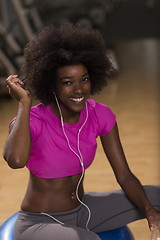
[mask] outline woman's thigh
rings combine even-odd
[[[99,193],[96,192],[86,193],[84,199],[86,205],[90,208],[91,212],[91,219],[88,226],[91,231],[98,232],[109,230],[110,230],[121,227],[131,222],[144,218],[145,216],[127,197],[122,190],[117,190],[115,191]],[[159,210],[160,210],[160,186],[153,186],[149,185],[151,186],[144,186],[144,189],[148,198],[153,206]],[[79,218],[84,222],[83,216]],[[83,209],[83,211],[87,211],[85,210]],[[81,222],[80,225],[82,224]]]
[[[43,215],[39,213],[32,213],[28,212],[20,211],[16,222],[14,231],[15,239],[16,240],[83,240],[100,240],[100,238],[93,232],[87,231],[86,229],[80,228],[77,224],[78,213],[77,213],[81,207],[81,206],[73,210],[62,213],[56,214],[52,214],[47,216],[43,214]],[[55,221],[55,219],[59,220],[65,224],[60,224]]]
[[[30,227],[26,230],[17,238],[14,239],[17,240],[60,240],[100,240],[100,238],[93,232],[87,231],[87,230],[72,226],[67,225],[63,225],[56,223],[52,223],[48,224],[38,224],[31,227]]]

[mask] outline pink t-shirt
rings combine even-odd
[[[67,141],[62,130],[61,120],[56,117],[48,104],[47,106],[42,103],[30,109],[30,128],[32,140],[32,145],[30,154],[30,158],[26,166],[33,174],[39,177],[44,178],[59,178],[74,175],[82,172],[82,169],[79,158],[70,150],[67,144]],[[99,136],[103,136],[107,134],[113,127],[116,121],[116,117],[108,107],[91,99],[87,100],[88,112],[88,118],[86,123],[82,129],[79,138],[80,139],[79,144],[81,153],[83,157],[84,169],[87,169],[91,164],[95,156],[97,145],[96,138]],[[78,154],[77,143],[77,139],[78,131],[83,124],[86,118],[86,107],[81,112],[79,120],[76,124],[72,124],[64,123],[64,128],[70,143],[71,148]]]

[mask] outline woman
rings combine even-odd
[[[160,188],[155,186],[150,186],[143,188],[139,181],[132,173],[127,163],[119,138],[116,117],[108,107],[89,98],[91,94],[100,91],[114,71],[107,55],[104,42],[99,32],[82,30],[78,26],[67,25],[57,28],[52,26],[44,28],[25,48],[24,56],[25,60],[24,67],[25,78],[23,82],[15,75],[8,77],[7,83],[10,94],[18,100],[19,106],[16,118],[11,121],[9,134],[4,151],[4,157],[11,168],[22,168],[26,166],[30,172],[30,177],[28,186],[15,227],[15,240],[39,239],[54,240],[68,239],[70,240],[89,239],[95,240],[100,238],[95,233],[120,227],[138,219],[146,217],[152,231],[154,227],[154,220],[160,208],[159,196]],[[105,152],[112,167],[118,182],[123,190],[103,193],[84,193],[83,186],[84,172],[92,162],[96,151],[96,139],[99,135]],[[32,94],[42,102],[31,108],[32,102]]]

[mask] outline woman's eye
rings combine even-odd
[[[82,81],[85,82],[89,80],[89,77],[85,77],[87,78],[83,78]]]
[[[71,83],[71,81],[67,81],[63,82],[63,85],[70,85]]]

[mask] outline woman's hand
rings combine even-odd
[[[19,75],[11,75],[6,79],[7,85],[7,87],[9,91],[9,94],[20,102],[25,102],[26,104],[26,102],[30,104],[32,103],[32,100],[30,92],[22,88],[24,83],[18,78],[16,77]]]
[[[160,220],[160,212],[156,211],[154,208],[150,208],[146,213],[146,219],[147,217],[149,227],[151,231],[153,231],[155,227],[156,219],[159,219],[159,222]],[[160,222],[159,223],[160,226]]]

